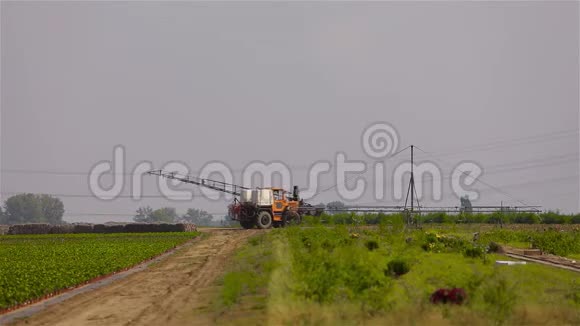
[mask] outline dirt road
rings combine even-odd
[[[205,235],[161,262],[133,275],[96,290],[78,295],[70,299],[23,320],[18,321],[15,325],[184,325],[200,325],[211,324],[208,315],[195,313],[209,304],[207,291],[223,272],[226,264],[235,250],[251,236],[257,234],[258,230],[207,230]]]

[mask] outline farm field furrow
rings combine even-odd
[[[41,235],[0,236],[0,310],[7,309],[31,300],[37,299],[68,288],[82,284],[92,279],[125,269],[162,253],[196,237],[199,233],[157,233],[135,234],[87,234]]]
[[[519,243],[522,247],[541,246],[547,251],[563,247],[570,256],[578,254],[578,230],[487,228],[481,229],[475,225],[428,225],[423,229],[407,228],[402,221],[375,226],[357,225],[311,225],[270,230],[203,229],[201,238],[157,263],[118,281],[53,305],[16,323],[46,325],[150,325],[223,324],[228,325],[277,324],[428,324],[435,325],[544,324],[575,325],[580,323],[580,273],[534,263],[515,266],[495,265],[496,260],[512,260],[501,253],[492,243]],[[432,295],[440,289],[461,289],[460,304],[434,304]],[[53,236],[22,236],[9,238],[17,242],[54,240]],[[122,256],[125,251],[116,251],[110,258]],[[474,230],[479,230],[479,238],[473,241]],[[82,236],[68,236],[70,242]],[[103,237],[115,242],[112,235]]]
[[[205,325],[212,324],[212,316],[203,312],[210,308],[217,292],[214,282],[223,272],[235,250],[239,248],[251,237],[259,233],[259,230],[245,230],[225,229],[219,230],[205,229],[197,240],[188,244],[145,269],[92,291],[81,293],[62,302],[48,304],[44,310],[15,319],[7,319],[8,325]],[[22,315],[27,307],[18,312]]]

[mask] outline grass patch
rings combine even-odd
[[[568,231],[552,229],[540,230],[518,230],[496,229],[488,231],[482,233],[478,241],[483,244],[488,244],[493,241],[498,243],[505,244],[519,248],[535,248],[551,254],[562,256],[580,255],[580,231],[575,229]]]
[[[524,234],[487,234],[482,234],[479,243],[472,243],[472,229],[467,230],[457,226],[447,229],[436,229],[427,231],[407,230],[393,223],[372,229],[345,225],[329,227],[317,226],[306,228],[293,227],[274,230],[251,240],[238,254],[224,280],[222,303],[231,306],[239,305],[243,298],[261,294],[263,310],[269,323],[276,324],[430,324],[530,324],[542,319],[559,324],[580,324],[580,293],[576,273],[538,264],[514,266],[496,266],[494,260],[505,260],[504,256],[486,252],[485,241],[520,241]],[[462,289],[467,294],[462,306],[432,305],[429,300],[434,291],[441,289]],[[540,239],[543,235],[533,235],[533,239]]]
[[[269,276],[275,266],[273,258],[272,247],[266,241],[266,233],[249,239],[247,245],[237,252],[232,263],[228,266],[228,270],[220,281],[222,286],[221,295],[221,306],[228,307],[238,302],[242,296],[258,295],[255,298],[260,298],[260,291],[267,287]]]

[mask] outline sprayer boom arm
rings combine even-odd
[[[169,179],[176,180],[186,183],[194,184],[203,187],[222,192],[231,194],[236,196],[240,196],[241,190],[247,189],[251,189],[246,187],[208,179],[205,179],[189,175],[185,175],[179,174],[175,172],[169,172],[161,170],[152,170],[146,173],[154,175]]]

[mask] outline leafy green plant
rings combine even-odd
[[[457,237],[445,235],[444,234],[426,233],[424,236],[424,240],[421,246],[425,251],[436,252],[436,253],[445,252],[457,252],[463,250],[469,243],[463,239]]]
[[[404,320],[421,324],[431,317],[433,312],[441,310],[451,320],[460,316],[462,323],[484,324],[514,323],[525,324],[531,321],[511,312],[515,307],[526,309],[540,306],[549,300],[562,307],[562,312],[575,307],[576,292],[570,290],[569,283],[577,276],[571,272],[534,264],[504,268],[495,266],[479,259],[462,259],[464,252],[474,251],[477,258],[494,237],[519,242],[544,236],[543,226],[536,226],[534,230],[525,229],[511,230],[507,228],[488,231],[491,226],[449,225],[431,227],[433,231],[424,232],[397,226],[397,215],[387,215],[378,228],[363,228],[345,225],[283,228],[264,234],[264,240],[256,246],[248,245],[241,250],[242,255],[232,263],[235,274],[230,277],[224,298],[243,307],[254,298],[263,294],[271,309],[284,311],[282,324],[311,324],[313,316],[319,324],[364,324],[386,320],[383,324],[406,324],[398,317],[406,312],[411,315]],[[463,303],[465,307],[429,307],[427,297],[440,288],[449,289],[463,289],[447,296],[448,302]],[[480,232],[480,241],[474,245],[471,241],[474,229]],[[436,254],[420,249],[424,244],[436,246]],[[376,241],[379,250],[370,250],[367,245]],[[267,251],[270,247],[277,248],[275,258]],[[274,264],[275,270],[263,267]],[[551,282],[537,282],[547,278]],[[515,280],[522,280],[516,287]],[[568,321],[563,317],[557,321]]]
[[[368,250],[372,251],[378,249],[379,247],[379,243],[375,240],[368,240],[365,244]]]
[[[528,243],[533,247],[548,253],[562,256],[566,256],[572,254],[580,254],[580,231],[563,231],[552,229],[546,229],[545,231],[523,230],[516,230],[499,229],[485,232],[480,235],[479,243],[484,243],[495,242],[504,244],[517,243]]]
[[[578,305],[580,305],[580,283],[579,283],[575,281],[571,284],[569,291],[569,293],[565,296],[573,302]]]
[[[483,247],[479,246],[473,246],[473,245],[466,248],[465,248],[463,253],[465,257],[474,258],[484,258],[486,253],[486,251]]]
[[[125,234],[66,234],[6,236],[0,236],[0,309],[5,309],[21,303],[81,284],[97,277],[109,274],[135,265],[143,261],[166,251],[195,237],[199,233],[152,233],[140,234],[136,233]]]
[[[540,222],[540,219],[538,215],[533,213],[518,213],[513,215],[512,216],[512,220],[510,220],[514,223],[525,224],[536,224]]]
[[[342,298],[359,300],[370,303],[376,299],[375,294],[382,288],[383,294],[387,292],[389,281],[380,268],[381,260],[380,255],[375,255],[376,251],[368,248],[378,248],[379,240],[369,238],[368,232],[354,232],[341,225],[332,228],[317,227],[306,229],[295,228],[283,230],[288,241],[291,255],[292,277],[301,280],[292,287],[293,293],[300,297],[320,303],[327,303]]]
[[[546,252],[562,256],[580,253],[580,232],[561,232],[554,230],[548,230],[548,231],[530,235],[532,246]]]
[[[512,312],[514,307],[517,302],[517,297],[515,289],[515,286],[509,284],[505,278],[499,277],[494,277],[484,285],[483,292],[483,297],[486,309],[491,318],[495,320],[497,324],[503,324],[508,318]]]
[[[257,279],[253,273],[240,271],[236,271],[225,274],[223,281],[222,300],[225,305],[229,306],[233,304],[237,301],[239,297],[247,291],[254,291],[258,284]]]
[[[567,220],[566,216],[562,215],[559,214],[555,212],[550,211],[540,214],[539,216],[541,223],[546,224],[563,224],[567,222]]]
[[[262,243],[263,239],[263,237],[253,237],[248,240],[249,245],[256,246]]]
[[[398,258],[391,261],[387,264],[387,269],[385,270],[385,274],[393,276],[401,276],[408,273],[410,270],[410,265],[406,260]]]
[[[489,243],[488,248],[488,253],[501,253],[503,252],[503,248],[498,244],[497,243],[492,241],[492,242]]]

